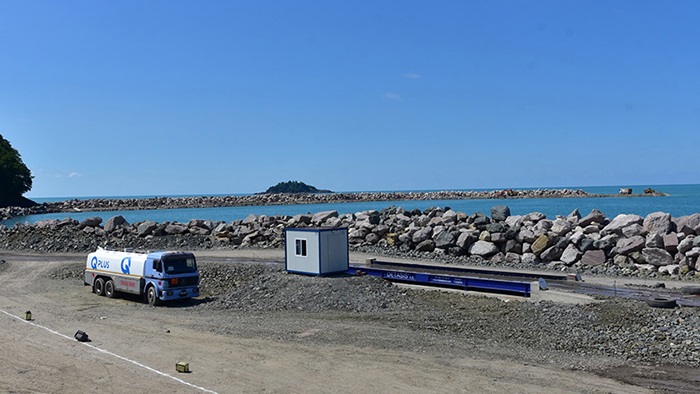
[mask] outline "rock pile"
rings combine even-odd
[[[89,251],[100,245],[117,247],[198,249],[251,247],[282,248],[284,228],[325,227],[347,227],[351,248],[441,259],[448,261],[545,268],[617,275],[670,275],[689,278],[699,276],[698,259],[700,252],[700,214],[673,218],[667,213],[657,212],[645,216],[623,214],[611,219],[595,209],[583,218],[577,210],[565,217],[547,218],[544,214],[535,212],[524,215],[511,215],[508,206],[494,206],[489,217],[481,212],[469,215],[446,208],[433,208],[409,211],[399,207],[339,215],[337,210],[291,216],[250,215],[244,219],[226,223],[192,219],[187,223],[146,221],[130,224],[121,216],[112,217],[103,223],[100,217],[92,217],[81,222],[71,219],[42,221],[32,225],[18,224],[11,228],[0,226],[0,249],[51,251]]]
[[[291,193],[263,194],[236,196],[210,196],[134,198],[120,199],[107,199],[101,198],[84,200],[76,199],[52,203],[46,203],[29,208],[10,207],[6,208],[0,208],[0,220],[32,214],[83,211],[130,210],[219,207],[242,206],[304,204],[377,201],[420,200],[488,199],[513,198],[546,198],[587,197],[596,196],[582,190],[562,189],[551,189],[519,190],[507,189],[488,191],[447,191],[425,192],[369,192],[347,193]]]

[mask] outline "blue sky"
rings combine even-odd
[[[700,123],[700,1],[349,1],[0,1],[0,133],[14,145],[35,177],[30,197],[249,193],[261,191],[281,181],[298,180],[335,191],[485,188],[700,183],[696,137]]]

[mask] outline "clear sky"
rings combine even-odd
[[[312,1],[20,1],[0,0],[0,132],[20,153],[35,177],[31,197],[251,193],[290,179],[337,191],[483,188],[700,183],[698,132],[700,123],[700,1]]]

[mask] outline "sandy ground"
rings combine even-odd
[[[153,308],[130,299],[109,299],[92,294],[89,288],[78,285],[74,281],[50,279],[48,273],[63,265],[82,261],[84,255],[50,254],[29,255],[0,253],[0,258],[8,260],[0,269],[0,358],[4,363],[0,377],[0,392],[24,393],[37,392],[62,393],[90,392],[111,393],[137,392],[164,393],[216,392],[220,393],[397,392],[407,393],[500,392],[535,393],[549,392],[614,393],[651,392],[643,387],[622,383],[633,371],[628,371],[613,379],[586,372],[568,370],[549,365],[532,365],[510,360],[505,348],[500,354],[458,351],[453,354],[445,353],[417,352],[410,349],[386,349],[355,345],[353,335],[373,335],[371,325],[365,330],[347,330],[346,326],[364,323],[348,321],[330,322],[322,327],[300,321],[293,340],[271,339],[266,336],[223,334],[201,328],[216,325],[236,326],[235,319],[203,315],[186,307],[165,307]],[[206,256],[220,260],[280,260],[281,251],[199,252],[200,259]],[[350,333],[344,345],[330,345],[318,339],[321,330],[341,330]],[[78,329],[87,332],[92,342],[80,343],[72,337]],[[191,373],[176,373],[175,364],[183,360],[190,364]],[[262,328],[280,322],[261,314],[258,324]],[[33,320],[24,321],[24,312],[31,310]],[[362,261],[369,256],[353,255],[350,260]]]

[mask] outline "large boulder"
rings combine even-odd
[[[442,231],[434,237],[435,247],[442,249],[446,249],[456,245],[456,238],[451,232],[447,231]]]
[[[553,223],[550,231],[559,236],[563,236],[572,230],[574,226],[573,223],[563,218],[557,218]]]
[[[469,253],[473,255],[477,255],[483,257],[492,255],[498,252],[498,247],[493,243],[486,241],[482,241],[477,241],[469,247]]]
[[[644,218],[638,215],[630,214],[620,214],[613,219],[609,224],[604,227],[601,231],[604,234],[616,233],[621,234],[623,229],[636,224],[640,225],[644,222]]]
[[[662,236],[664,245],[664,248],[668,251],[672,253],[676,252],[679,245],[679,241],[678,237],[676,233],[670,233]]]
[[[190,234],[201,235],[209,235],[209,234],[211,230],[208,229],[203,227],[195,226],[190,226],[192,227],[188,227],[188,231]]]
[[[580,260],[581,264],[589,266],[596,266],[604,264],[606,260],[605,252],[601,250],[587,250],[582,256]]]
[[[667,213],[661,212],[650,213],[644,220],[643,225],[647,232],[659,232],[661,235],[670,233],[672,229],[672,224],[671,215]]]
[[[663,238],[660,234],[656,232],[651,232],[653,233],[649,233],[646,237],[645,246],[648,248],[662,248],[664,247],[664,243]]]
[[[481,226],[485,226],[491,222],[489,218],[481,212],[478,212],[471,216],[472,223],[478,228]]]
[[[158,228],[158,223],[157,223],[153,221],[146,221],[138,225],[137,230],[137,235],[140,237],[145,237],[149,235],[152,235],[156,228]]]
[[[468,232],[462,232],[458,237],[456,243],[457,246],[464,250],[468,250],[471,245],[478,240],[477,235],[471,232],[466,231]]]
[[[682,232],[687,235],[695,234],[696,235],[700,235],[700,213],[696,213],[694,214],[680,217],[674,220],[677,232]]]
[[[562,256],[563,250],[556,245],[554,245],[544,250],[539,256],[541,260],[545,262],[554,261],[558,259]]]
[[[324,211],[315,213],[312,218],[312,223],[316,225],[320,225],[324,223],[327,219],[334,217],[338,218],[338,214],[337,210],[330,210],[328,211]]]
[[[292,218],[295,223],[302,223],[307,225],[311,224],[312,220],[312,215],[308,214],[297,214]]]
[[[681,241],[680,242],[677,247],[678,252],[684,254],[688,251],[693,248],[694,238],[693,236],[686,238]]]
[[[80,229],[82,229],[86,227],[96,227],[100,225],[102,221],[102,217],[91,217],[86,219],[81,222],[80,223],[78,227]]]
[[[412,236],[412,242],[416,244],[418,244],[432,237],[432,229],[428,227],[429,228],[421,228],[414,232]]]
[[[368,233],[365,239],[365,243],[366,242],[373,245],[377,243],[380,239],[380,237],[375,233]]]
[[[122,215],[118,215],[113,217],[112,217],[106,221],[103,227],[104,230],[109,233],[126,224],[128,224],[124,217],[120,216]]]
[[[458,215],[454,210],[450,209],[448,209],[442,216],[443,221],[447,223],[453,223],[457,221]]]
[[[670,253],[663,249],[659,248],[644,248],[642,251],[645,261],[649,264],[656,266],[663,266],[668,265],[673,263],[673,258]]]
[[[627,255],[635,251],[642,250],[645,246],[645,239],[641,236],[634,236],[629,238],[622,238],[617,241],[616,246],[616,252],[623,255]]]
[[[166,234],[175,235],[183,234],[187,232],[187,226],[175,223],[170,223],[165,227],[164,231]]]
[[[532,251],[535,255],[539,257],[542,252],[551,245],[551,240],[547,235],[543,234],[538,237],[534,242],[531,247]]]
[[[491,208],[491,217],[493,221],[505,221],[510,215],[510,210],[508,206],[495,206]]]
[[[593,209],[590,214],[584,217],[579,220],[578,225],[583,228],[595,222],[596,223],[603,224],[606,218],[604,214],[596,209]]]
[[[435,250],[435,242],[431,239],[426,239],[418,244],[417,246],[416,244],[415,250],[421,252],[431,252]]]
[[[244,219],[243,219],[242,223],[247,225],[256,222],[257,218],[255,214],[251,213]]]
[[[569,266],[572,265],[579,260],[582,255],[582,253],[578,250],[574,244],[569,244],[561,255],[560,260]]]

